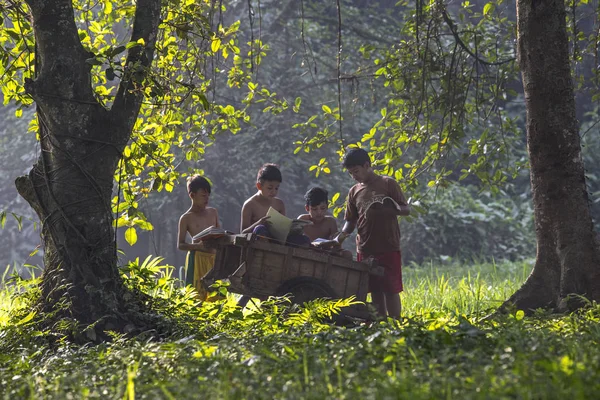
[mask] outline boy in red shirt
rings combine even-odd
[[[372,256],[385,268],[384,276],[370,276],[369,289],[372,295],[372,300],[379,314],[384,317],[388,316],[399,319],[401,311],[401,304],[399,294],[403,289],[402,280],[400,242],[400,231],[397,216],[406,216],[410,214],[410,207],[396,181],[390,177],[377,175],[372,169],[370,156],[365,150],[358,148],[353,148],[348,150],[344,158],[343,165],[357,183],[349,191],[345,215],[345,223],[341,234],[335,239],[340,243],[346,238],[357,228],[357,256],[358,262]]]

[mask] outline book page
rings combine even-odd
[[[292,219],[289,218],[283,215],[276,210],[274,208],[270,207],[266,215],[270,217],[268,221],[270,222],[270,227],[269,229],[272,236],[281,243],[285,243],[287,237],[290,231],[292,224]]]
[[[192,240],[204,240],[216,238],[223,236],[227,233],[224,229],[215,227],[216,226],[212,226],[205,229],[199,233],[193,236]]]

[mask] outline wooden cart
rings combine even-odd
[[[230,283],[229,291],[252,297],[260,297],[290,295],[293,302],[300,304],[318,298],[329,298],[333,299],[346,298],[354,295],[358,301],[366,302],[369,274],[383,276],[384,268],[373,263],[358,262],[317,250],[286,246],[257,239],[256,235],[248,234],[228,235],[210,242],[217,250],[214,268],[202,278],[203,284],[208,287],[218,280],[228,279]],[[365,305],[361,304],[345,308],[343,313],[349,316],[370,319],[371,313]]]

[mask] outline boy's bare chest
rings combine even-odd
[[[215,217],[211,213],[201,214],[202,215],[195,214],[191,214],[188,220],[188,229],[189,233],[193,236],[205,229],[216,224]]]
[[[308,225],[304,228],[304,232],[311,240],[315,240],[319,238],[329,239],[330,236],[336,232],[331,232],[331,225],[327,223],[316,224]]]
[[[254,204],[252,211],[252,215],[251,222],[253,223],[257,221],[266,215],[270,207],[277,209],[276,205],[258,203],[258,202]]]

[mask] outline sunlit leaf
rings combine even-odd
[[[129,227],[125,232],[124,236],[127,243],[131,246],[133,246],[137,241],[137,233],[135,228],[133,227]]]

